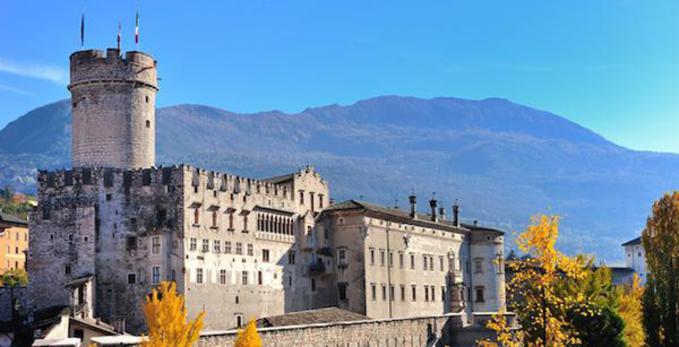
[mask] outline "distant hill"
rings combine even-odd
[[[501,227],[511,232],[523,228],[531,215],[541,211],[563,215],[562,247],[571,252],[593,252],[609,261],[622,260],[621,243],[638,235],[650,210],[651,202],[665,192],[679,187],[679,155],[635,151],[613,144],[597,134],[559,116],[520,105],[503,99],[467,100],[452,98],[419,99],[410,97],[386,96],[361,101],[349,106],[333,105],[309,109],[297,114],[286,114],[275,111],[252,114],[236,114],[208,106],[181,105],[157,109],[157,142],[158,164],[184,162],[211,169],[258,177],[272,176],[312,163],[330,182],[335,199],[358,198],[388,205],[398,203],[405,209],[407,195],[413,190],[420,195],[420,206],[422,210],[433,191],[449,208],[455,198],[461,201],[463,218]],[[66,100],[35,109],[7,125],[0,133],[0,184],[12,184],[25,191],[33,191],[36,168],[70,167],[70,105]]]

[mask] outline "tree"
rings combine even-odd
[[[146,319],[149,335],[148,341],[144,342],[142,346],[149,347],[186,347],[191,346],[197,341],[203,323],[204,313],[203,311],[192,322],[187,319],[187,312],[183,295],[177,294],[174,282],[163,281],[157,288],[153,289],[151,294],[147,298],[143,309]]]
[[[652,214],[647,220],[646,226],[642,234],[642,243],[646,253],[646,262],[649,273],[644,300],[644,319],[648,343],[660,346],[679,346],[679,202],[679,192],[675,191],[671,194],[666,194],[653,204]]]
[[[26,271],[22,269],[11,269],[4,272],[0,278],[0,286],[6,286],[11,287],[24,286],[28,285],[28,275]]]
[[[524,331],[524,343],[529,346],[560,346],[580,343],[576,330],[568,318],[569,310],[585,301],[583,295],[569,296],[558,295],[558,288],[563,285],[562,280],[576,280],[584,277],[583,267],[581,263],[562,254],[555,249],[555,244],[558,237],[559,216],[534,216],[532,222],[524,232],[518,236],[517,241],[520,250],[530,256],[522,260],[518,260],[508,263],[508,268],[515,274],[508,284],[510,308],[515,313]]]
[[[625,328],[623,333],[625,342],[630,346],[645,346],[645,337],[643,327],[643,318],[642,299],[644,295],[644,288],[640,285],[638,276],[634,274],[632,285],[626,286],[618,286],[616,290],[618,297],[619,306],[618,313],[625,323]]]
[[[604,267],[594,268],[594,258],[589,258],[579,255],[575,260],[582,268],[582,276],[578,278],[569,278],[563,277],[557,280],[557,287],[556,292],[558,296],[579,298],[566,309],[566,318],[571,323],[579,341],[579,346],[599,346],[620,347],[626,345],[623,334],[625,325],[623,320],[618,313],[618,295],[612,281],[611,269]]]
[[[234,347],[262,347],[262,341],[257,331],[256,323],[254,319],[249,321],[245,329],[246,330],[240,330],[237,337]]]

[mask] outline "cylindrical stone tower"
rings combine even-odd
[[[156,61],[149,55],[141,52],[127,52],[123,59],[118,49],[108,49],[105,56],[102,50],[91,50],[75,52],[70,57],[70,84],[68,88],[71,93],[72,107],[72,161],[73,167],[145,168],[155,166],[155,98],[158,90],[157,81]]]

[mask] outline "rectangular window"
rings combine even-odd
[[[403,252],[399,252],[399,266],[400,268],[404,268],[404,256]]]
[[[371,284],[371,297],[373,301],[376,301],[376,286],[375,284]]]
[[[386,301],[387,297],[386,289],[386,285],[382,284],[381,286],[382,292],[382,300],[385,301]]]
[[[474,273],[483,273],[483,260],[480,258],[476,258],[478,259],[474,259]]]
[[[410,267],[411,269],[415,269],[415,256],[412,252],[410,255]]]
[[[247,244],[247,254],[248,256],[252,256],[254,255],[253,244]]]
[[[444,258],[443,256],[439,256],[440,264],[440,271],[444,271]]]
[[[400,293],[401,301],[405,301],[405,287],[404,285],[400,285]]]
[[[196,271],[196,283],[201,284],[203,283],[203,269],[201,268],[197,268]]]
[[[289,252],[288,250],[288,264],[293,265],[295,264],[295,251],[290,250]]]
[[[423,255],[423,270],[427,270],[428,268],[428,260],[427,262],[428,258],[427,255]]]
[[[242,255],[242,243],[240,242],[236,242],[236,246],[235,253],[238,255]]]
[[[202,247],[201,251],[204,253],[210,252],[209,251],[209,240],[207,239],[203,239],[202,242]]]
[[[385,265],[385,252],[384,250],[380,250],[380,265],[384,267]]]
[[[370,265],[375,265],[375,250],[371,248],[370,251]]]
[[[199,225],[200,223],[200,211],[199,207],[196,207],[194,210],[194,219],[193,224],[195,225]]]
[[[435,301],[436,300],[435,297],[436,297],[435,292],[435,286],[431,285],[433,286],[430,286],[430,293],[431,301]]]
[[[416,285],[412,285],[411,287],[412,295],[412,301],[416,301],[417,300]]]
[[[242,271],[241,275],[242,285],[248,285],[248,272],[246,271]]]
[[[228,254],[230,254],[232,251],[232,247],[231,241],[225,241],[224,246],[224,252]]]
[[[268,262],[270,261],[270,257],[269,250],[267,249],[262,249],[262,261],[264,262]]]
[[[218,226],[218,210],[213,210],[212,213],[212,226],[213,228],[217,228]]]
[[[128,275],[128,284],[135,284],[136,282],[136,274],[132,273],[131,273],[129,274]]]
[[[314,292],[316,291],[316,280],[312,278],[311,281],[311,291]]]
[[[441,286],[441,301],[445,301],[446,288],[445,286]]]
[[[190,243],[189,250],[192,251],[196,251],[197,249],[197,239],[195,238],[190,238]]]
[[[262,271],[258,271],[258,285],[262,285],[263,283],[263,275]]]
[[[476,292],[476,302],[484,302],[484,287],[483,287],[480,286],[475,288]]]
[[[347,265],[346,254],[346,249],[338,249],[338,265],[341,266],[345,266]]]
[[[226,284],[227,275],[226,274],[226,270],[222,269],[220,271],[220,284]]]
[[[213,252],[216,253],[221,253],[221,241],[219,240],[213,240]]]
[[[304,205],[304,192],[305,191],[301,190],[299,191],[300,203],[300,204]]]
[[[156,266],[155,265],[152,269],[152,284],[154,284],[155,285],[160,283],[160,267]]]
[[[153,237],[152,238],[152,254],[159,254],[160,252],[160,238],[159,236],[155,236]]]
[[[339,283],[338,284],[338,294],[339,300],[346,301],[347,299],[346,293],[347,289],[347,283],[341,282]]]
[[[427,286],[424,286],[424,292],[425,296],[424,301],[427,302],[429,301],[429,291]]]
[[[393,252],[391,251],[389,251],[388,256],[388,265],[389,267],[393,267]]]
[[[394,301],[395,295],[395,289],[393,285],[390,285],[389,290],[389,297],[390,301]]]

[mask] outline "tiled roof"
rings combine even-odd
[[[276,316],[265,317],[257,320],[258,326],[267,327],[274,327],[320,323],[343,322],[350,321],[369,320],[370,318],[360,314],[335,307],[328,307],[319,309],[289,313]]]
[[[356,210],[363,209],[381,214],[388,217],[395,217],[397,222],[414,224],[437,228],[443,227],[447,229],[457,229],[457,231],[488,231],[503,234],[505,233],[500,230],[477,225],[465,224],[464,223],[459,226],[455,226],[452,220],[440,220],[437,222],[432,222],[429,214],[418,214],[416,219],[411,218],[409,212],[401,209],[381,206],[361,201],[353,200],[349,200],[340,202],[328,207],[324,211]]]
[[[624,243],[621,245],[624,246],[637,245],[641,244],[641,237],[638,237],[634,239]]]
[[[19,226],[28,226],[28,221],[16,216],[9,214],[0,211],[0,224],[7,224]]]

